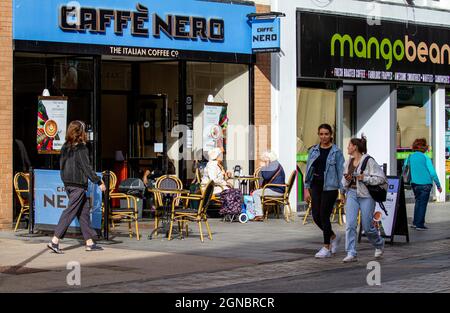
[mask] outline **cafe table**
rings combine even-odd
[[[161,212],[161,216],[159,218],[160,222],[158,227],[153,230],[147,239],[153,239],[155,234],[158,232],[165,234],[167,238],[170,226],[172,203],[177,195],[186,195],[190,193],[190,190],[176,189],[170,189],[150,188],[146,189],[152,193],[156,196],[156,194],[161,194],[163,203],[164,204],[156,209]]]
[[[249,195],[250,193],[251,188],[250,188],[252,181],[255,185],[259,179],[258,177],[252,176],[238,176],[233,178],[234,180],[233,185],[235,185],[234,181],[235,182],[236,180],[239,184],[239,188],[241,191],[243,195]]]

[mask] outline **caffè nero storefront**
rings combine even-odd
[[[15,0],[13,7],[14,71],[14,172],[25,171],[31,166],[36,169],[59,170],[58,150],[64,141],[66,124],[73,120],[83,120],[87,123],[91,159],[97,171],[111,170],[125,162],[129,177],[140,177],[145,170],[172,171],[184,181],[193,178],[192,164],[215,144],[212,133],[204,130],[207,125],[220,125],[223,136],[221,144],[225,150],[227,167],[231,169],[236,165],[241,165],[245,173],[253,173],[253,164],[250,158],[254,146],[244,131],[238,136],[226,136],[226,130],[240,127],[245,131],[252,122],[253,98],[253,77],[252,30],[248,15],[256,12],[254,4],[246,1],[142,0],[137,1],[109,0],[100,1],[88,0],[71,1],[55,0],[40,1],[30,0]]]
[[[447,183],[446,170],[445,136],[446,126],[446,102],[445,91],[450,83],[450,28],[425,25],[415,23],[413,27],[406,22],[383,19],[375,23],[368,23],[367,17],[359,16],[347,16],[322,12],[313,12],[305,10],[296,10],[297,34],[297,163],[300,169],[304,169],[308,148],[317,142],[317,126],[323,123],[328,123],[336,129],[336,142],[345,151],[350,139],[355,136],[367,135],[369,153],[381,164],[386,163],[389,175],[400,175],[403,162],[412,151],[411,147],[415,138],[425,138],[431,147],[428,154],[433,160],[442,184]],[[443,194],[437,197],[444,201]]]
[[[126,158],[137,171],[143,166],[156,166],[159,155],[174,160],[178,155],[178,138],[172,137],[171,131],[175,125],[188,125],[186,148],[196,158],[202,150],[202,122],[205,105],[208,101],[225,106],[229,125],[248,125],[250,120],[253,54],[251,47],[251,29],[247,15],[255,12],[255,7],[247,3],[174,0],[140,1],[87,1],[69,2],[52,0],[45,3],[29,0],[16,0],[14,4],[14,138],[23,142],[27,153],[35,168],[57,168],[57,158],[48,150],[36,148],[36,115],[39,97],[46,88],[51,96],[67,98],[66,121],[80,119],[87,122],[90,133],[92,157],[96,168],[102,170],[111,167],[117,154]],[[248,171],[248,146],[241,147],[247,156],[239,158],[229,157],[231,167],[236,160]],[[187,162],[174,162],[178,175],[187,177]],[[22,169],[22,160],[16,157],[15,170]],[[233,150],[233,138],[228,139],[229,150]]]

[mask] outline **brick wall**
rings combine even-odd
[[[0,229],[11,228],[12,222],[12,200],[13,190],[12,183],[13,179],[12,172],[12,164],[13,160],[12,155],[12,71],[13,56],[12,37],[12,0],[1,0],[0,3]]]
[[[254,107],[256,133],[255,144],[255,155],[256,159],[255,164],[255,168],[259,166],[260,154],[271,147],[271,131],[270,127],[271,123],[271,54],[267,53],[257,54],[255,70],[255,96],[255,109]],[[262,5],[257,5],[255,10],[259,13],[270,12],[270,6]]]

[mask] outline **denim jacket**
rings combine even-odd
[[[345,160],[342,151],[335,145],[333,145],[327,159],[325,172],[324,175],[324,191],[339,190],[343,191],[343,186],[341,180],[343,176],[344,164]],[[313,179],[314,168],[312,166],[314,162],[320,155],[320,144],[319,144],[312,147],[308,153],[307,168],[306,167],[305,186],[306,188],[310,189]]]

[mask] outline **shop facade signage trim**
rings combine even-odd
[[[450,84],[450,29],[442,27],[421,25],[408,26],[406,22],[383,21],[378,25],[369,25],[365,18],[345,16],[303,11],[297,11],[298,60],[297,65],[297,78],[314,78],[393,81],[435,84]]]
[[[96,0],[80,0],[76,1],[54,0],[47,0],[44,6],[41,1],[29,0],[13,0],[13,40],[18,41],[26,41],[39,43],[46,42],[60,44],[105,46],[112,47],[116,46],[159,49],[183,51],[196,51],[220,53],[252,54],[251,35],[251,26],[248,22],[247,16],[255,12],[255,7],[246,4],[189,0],[104,0],[100,2]]]

